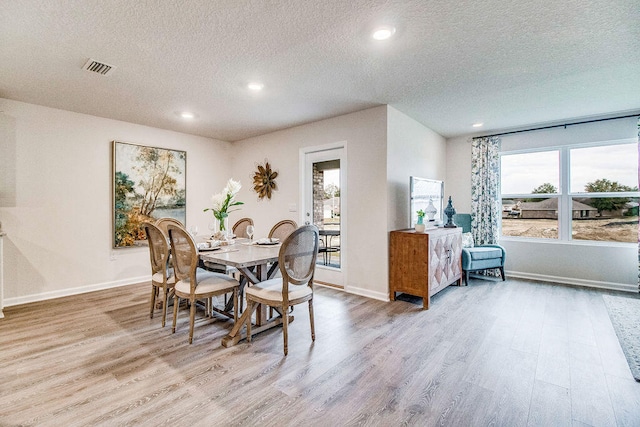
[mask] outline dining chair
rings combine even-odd
[[[248,237],[246,230],[249,225],[254,225],[253,219],[249,218],[243,218],[239,220],[233,225],[232,230],[233,234],[237,237],[242,238]]]
[[[308,301],[312,342],[315,341],[313,306],[313,279],[319,246],[319,237],[318,228],[314,225],[305,225],[293,231],[283,242],[279,252],[278,260],[281,277],[276,278],[258,283],[246,288],[245,292],[249,314],[247,318],[247,340],[251,342],[251,315],[258,304],[264,304],[275,309],[282,317],[284,345],[284,355],[288,355],[288,313],[289,307]]]
[[[179,226],[184,228],[184,225],[178,220],[174,218],[168,217],[163,217],[156,220],[155,224],[167,237],[168,239],[167,226],[170,224],[179,225]]]
[[[298,228],[297,223],[292,220],[282,220],[274,225],[269,232],[268,237],[271,238],[277,238],[281,241],[284,241],[292,232]]]
[[[167,227],[171,244],[176,282],[174,288],[174,312],[172,333],[175,333],[180,299],[188,299],[190,306],[190,317],[189,344],[192,344],[197,300],[204,300],[208,308],[211,300],[215,296],[233,293],[233,311],[234,321],[237,321],[238,309],[238,296],[239,282],[226,274],[211,272],[198,267],[199,259],[199,253],[193,237],[183,228],[169,223]]]
[[[170,294],[174,287],[175,283],[175,277],[173,273],[173,269],[169,267],[169,254],[170,256],[169,244],[165,235],[159,227],[149,222],[143,222],[142,226],[146,234],[149,246],[150,260],[152,272],[152,289],[150,305],[150,318],[153,318],[157,295],[161,289],[163,290],[162,313],[163,311],[162,322],[162,327],[164,327],[166,322],[166,312]]]

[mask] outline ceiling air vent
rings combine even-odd
[[[89,59],[82,68],[88,71],[97,73],[101,75],[110,75],[111,73],[116,67],[114,66],[91,59]]]

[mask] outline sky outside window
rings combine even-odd
[[[501,190],[502,194],[530,194],[532,190],[547,182],[559,189],[559,150],[550,151],[527,153],[501,156]]]
[[[634,188],[638,185],[637,165],[638,161],[637,144],[621,144],[615,145],[570,149],[570,160],[571,174],[570,191],[575,193],[585,192],[586,183],[592,183],[600,179],[604,179]]]

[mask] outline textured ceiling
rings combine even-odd
[[[393,0],[253,1],[240,0],[12,0],[0,2],[0,97],[231,141],[383,104],[391,105],[447,138],[472,132],[471,123],[485,122],[484,132],[614,113],[640,112],[640,8],[638,0],[486,1]],[[81,69],[89,57],[118,67],[110,76],[100,76]],[[372,27],[384,23],[397,27],[394,38],[380,43],[370,38]],[[258,94],[249,93],[245,85],[254,79],[263,82],[266,88]],[[177,114],[185,110],[195,112],[196,119],[186,122]]]

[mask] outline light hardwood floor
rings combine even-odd
[[[433,298],[431,310],[422,311],[420,298],[386,303],[319,287],[315,289],[316,343],[311,343],[306,306],[296,307],[290,330],[288,357],[283,356],[281,330],[269,331],[229,349],[219,344],[232,322],[221,318],[197,320],[193,345],[187,345],[188,315],[182,309],[176,334],[160,326],[160,314],[149,320],[147,307],[150,285],[142,284],[8,308],[0,325],[0,421],[1,426],[33,425],[44,426],[145,425],[153,426],[244,425],[360,425],[383,426],[410,425],[480,426],[485,425],[520,426],[640,426],[640,385],[632,378],[603,303],[602,292],[517,280],[502,282],[471,280],[468,287],[449,287]]]

